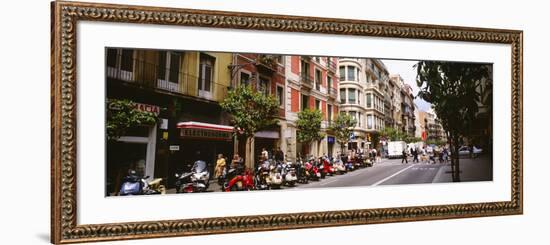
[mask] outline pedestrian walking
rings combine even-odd
[[[416,148],[415,147],[412,151],[413,159],[413,163],[419,163],[418,154],[418,149]]]
[[[214,177],[217,178],[224,174],[223,173],[223,172],[226,167],[226,160],[223,155],[224,154],[218,154],[217,158],[216,165],[214,173]]]
[[[402,154],[402,162],[400,163],[408,163],[407,156],[407,149],[403,149]]]

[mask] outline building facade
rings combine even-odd
[[[375,59],[340,58],[338,74],[339,76],[339,91],[340,113],[345,113],[350,115],[356,120],[357,124],[354,130],[347,148],[349,150],[356,150],[360,149],[364,150],[377,147],[379,142],[373,142],[373,138],[379,134],[383,130],[387,123],[386,110],[391,110],[391,106],[386,103],[388,86],[388,72],[382,61]]]
[[[232,128],[229,124],[229,119],[219,106],[219,102],[225,97],[230,86],[230,71],[228,67],[232,60],[231,54],[210,52],[106,48],[106,85],[107,101],[120,100],[128,100],[135,103],[137,109],[153,112],[158,116],[158,123],[154,125],[132,127],[122,136],[115,140],[107,142],[107,177],[116,187],[128,168],[143,169],[142,174],[147,176],[165,178],[170,185],[173,173],[185,168],[199,157],[208,162],[212,169],[216,154],[231,155],[233,150]],[[110,110],[109,105],[105,109]]]
[[[284,127],[282,127],[283,138],[281,142],[281,148],[289,160],[294,160],[299,156],[313,155],[317,156],[326,155],[335,155],[340,148],[329,128],[339,110],[338,97],[337,93],[339,84],[336,68],[339,59],[332,57],[292,56],[285,56],[286,89],[285,94],[286,98]],[[297,141],[297,131],[296,124],[299,112],[308,109],[316,109],[322,112],[323,118],[321,125],[321,133],[325,136],[322,140],[308,144]]]
[[[285,60],[285,56],[279,55],[247,54],[249,53],[234,53],[232,58],[231,71],[231,79],[233,87],[242,86],[250,86],[254,89],[261,92],[267,96],[273,96],[277,99],[279,106],[277,117],[278,124],[270,128],[265,129],[256,133],[249,143],[236,141],[235,150],[239,152],[250,152],[246,147],[251,147],[255,150],[251,154],[242,156],[246,159],[252,159],[246,162],[250,165],[258,160],[262,149],[272,152],[280,148],[285,152],[284,139],[284,133],[286,129],[286,101]]]

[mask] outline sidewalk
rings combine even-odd
[[[477,181],[493,181],[492,163],[492,159],[487,155],[483,155],[473,159],[469,158],[461,158],[459,162],[460,174],[460,182]],[[443,183],[452,182],[451,170],[451,166],[452,165],[448,164],[440,168],[438,172],[434,178],[433,183]]]

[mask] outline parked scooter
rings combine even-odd
[[[347,172],[354,171],[355,169],[354,165],[349,159],[346,163],[345,161],[345,167]]]
[[[135,195],[146,195],[161,194],[165,194],[165,189],[164,185],[161,185],[162,178],[157,178],[150,181],[146,181],[150,176],[140,177],[135,170],[130,170],[128,176],[125,177],[121,186],[119,193],[120,196]]]
[[[333,167],[328,158],[328,157],[325,156],[320,158],[320,163],[322,167],[322,176],[327,176],[327,175],[331,176],[334,175],[334,171]]]
[[[281,174],[281,166],[277,164],[273,163],[273,161],[270,162],[270,167],[269,178],[267,179],[267,183],[270,189],[280,189],[280,188],[283,183],[283,178]]]
[[[333,167],[335,171],[335,173],[340,174],[345,174],[347,171],[345,166],[341,160],[339,159],[335,159],[337,160],[333,163]]]
[[[306,169],[305,165],[301,159],[298,159],[295,165],[297,177],[297,182],[303,184],[307,184],[309,181],[309,173]]]
[[[315,159],[311,158],[305,165],[306,171],[308,172],[309,178],[310,180],[319,181],[321,178],[321,171],[319,171],[319,169],[315,160]]]
[[[208,170],[207,165],[204,161],[198,159],[193,165],[190,172],[179,174],[175,173],[176,181],[176,193],[180,193],[207,192],[209,185],[210,174]]]
[[[265,161],[261,162],[258,167],[254,178],[255,189],[262,190],[264,190],[269,189],[268,180],[269,179],[270,165],[269,161]]]
[[[255,189],[254,181],[254,177],[251,171],[247,169],[244,169],[244,166],[237,166],[239,167],[229,169],[227,172],[226,179],[222,186],[223,190],[227,192],[232,191],[242,191],[246,190],[250,191]]]
[[[291,187],[295,186],[295,185],[298,180],[295,167],[293,163],[292,162],[288,162],[282,165],[282,174],[284,177],[284,184]]]

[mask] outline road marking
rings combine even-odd
[[[371,185],[372,186],[376,186],[383,183],[384,182],[392,178],[409,169],[413,167],[415,165],[410,165],[410,166],[399,171],[379,181]]]
[[[320,185],[325,185],[338,181],[338,179],[336,179],[329,181],[320,183]]]

